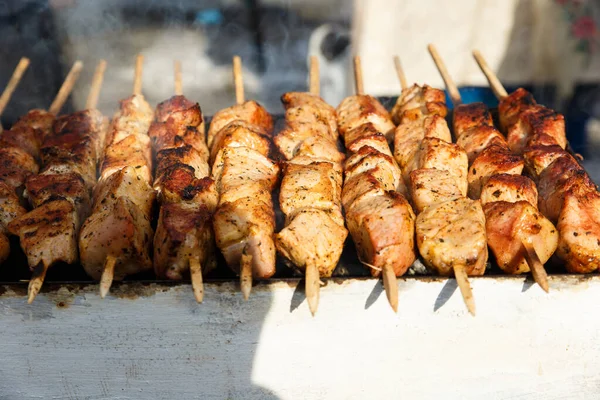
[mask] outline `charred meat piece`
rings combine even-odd
[[[520,113],[538,104],[531,93],[522,88],[519,88],[508,96],[501,100],[498,106],[501,130],[504,132],[508,132],[509,127],[513,125],[518,121]]]
[[[553,137],[557,145],[564,149],[566,145],[565,123],[563,115],[559,114],[552,110],[542,106],[534,106],[520,113],[517,122],[509,127],[507,137],[509,145],[512,151],[518,154],[522,154],[530,138],[539,134],[544,134]]]
[[[456,138],[458,139],[467,132],[475,128],[494,127],[492,116],[488,108],[484,103],[476,102],[477,103],[463,104],[456,106],[453,112],[453,130]]]
[[[427,85],[422,86],[415,85],[403,90],[392,110],[391,114],[394,124],[401,125],[408,121],[421,119],[427,116],[439,115],[440,117],[445,118],[447,114],[447,109],[445,101],[445,93],[441,90],[432,88]]]
[[[493,144],[482,151],[472,163],[468,173],[469,195],[472,199],[479,199],[483,187],[492,176],[499,174],[505,174],[520,175],[524,167],[524,161],[522,157],[514,154],[507,148],[496,144]]]

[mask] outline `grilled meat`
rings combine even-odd
[[[394,138],[394,131],[395,127],[387,111],[376,99],[371,96],[365,95],[356,95],[345,98],[336,109],[337,113],[337,123],[340,134],[345,137],[347,132],[364,124],[369,122],[373,124],[376,130],[384,135],[389,143],[392,143]]]
[[[392,110],[391,115],[394,123],[398,125],[402,125],[411,120],[418,120],[428,116],[438,115],[444,119],[447,114],[447,109],[445,101],[445,95],[444,91],[432,88],[427,85],[422,86],[415,85],[403,90]]]
[[[270,133],[273,128],[273,121],[271,115],[261,105],[254,101],[247,101],[240,105],[235,105],[219,111],[213,117],[208,132],[207,140],[209,148],[214,149],[213,140],[219,131],[230,123],[236,121],[243,121],[251,125],[258,126],[260,131]]]
[[[521,201],[527,201],[537,209],[538,201],[538,192],[534,182],[525,176],[512,174],[498,174],[490,177],[482,189],[480,198],[483,205],[493,202],[502,201],[511,203],[515,203]]]

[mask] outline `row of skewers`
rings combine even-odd
[[[360,58],[355,58],[356,95],[348,97],[335,109],[319,97],[318,65],[311,59],[309,92],[292,92],[282,95],[286,126],[274,136],[272,118],[260,104],[244,99],[240,58],[233,58],[236,104],[215,114],[206,135],[200,106],[182,96],[181,65],[175,67],[175,96],[152,109],[141,94],[143,56],[136,59],[133,95],[122,101],[111,123],[95,109],[106,64],[99,63],[85,110],[56,118],[82,66],[76,62],[49,111],[33,110],[0,136],[0,242],[4,259],[10,250],[6,234],[18,235],[32,273],[27,301],[32,302],[41,287],[47,270],[57,262],[80,263],[91,277],[100,281],[100,296],[106,296],[114,279],[153,269],[158,277],[177,280],[190,277],[197,302],[203,301],[203,275],[215,268],[217,246],[230,268],[240,276],[240,288],[247,299],[254,280],[272,277],[278,252],[291,267],[304,271],[308,306],[314,315],[318,306],[320,279],[330,277],[338,263],[349,233],[356,246],[359,259],[375,277],[381,276],[393,310],[398,306],[397,277],[404,275],[420,253],[426,267],[444,276],[455,276],[469,311],[475,315],[475,303],[467,276],[484,274],[490,248],[500,268],[508,274],[531,273],[542,289],[549,291],[544,264],[554,253],[563,260],[568,272],[587,273],[600,267],[600,196],[594,184],[575,158],[567,151],[563,116],[540,105],[522,88],[508,96],[479,53],[474,54],[499,99],[500,132],[495,127],[489,110],[482,103],[462,104],[460,95],[434,46],[429,50],[444,79],[454,107],[452,134],[448,126],[444,91],[425,86],[408,86],[398,58],[395,62],[403,91],[390,114],[374,97],[364,94]],[[281,178],[279,202],[286,225],[277,234],[272,193]],[[153,218],[159,210],[154,230]]]

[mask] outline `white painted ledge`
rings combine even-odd
[[[551,399],[598,398],[600,391],[600,342],[600,276],[552,276],[550,295],[520,277],[471,279],[477,304],[477,318],[467,314],[458,289],[450,297],[455,282],[428,278],[399,280],[400,302],[398,315],[392,312],[377,280],[330,281],[322,290],[318,316],[311,317],[297,281],[261,284],[254,288],[250,301],[244,302],[232,283],[207,283],[204,304],[196,305],[189,285],[176,286],[120,284],[106,300],[99,299],[96,285],[53,287],[39,295],[33,305],[26,305],[23,287],[0,286],[0,399],[194,399],[358,399]]]

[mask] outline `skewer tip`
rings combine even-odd
[[[314,317],[317,311],[319,303],[320,291],[320,278],[318,268],[315,264],[312,263],[307,265],[305,273],[305,292],[309,309],[313,317]]]
[[[44,282],[45,277],[47,269],[44,265],[40,264],[34,271],[34,276],[30,279],[28,287],[28,296],[27,303],[31,304],[39,293]]]
[[[540,259],[533,245],[530,241],[524,240],[522,243],[525,249],[525,257],[526,261],[530,268],[530,270],[535,281],[546,293],[549,293],[549,288],[548,277],[543,264]]]
[[[202,273],[201,265],[199,259],[194,257],[189,259],[189,264],[190,272],[192,287],[194,294],[197,303],[202,303],[204,295],[204,289]]]
[[[100,284],[100,296],[103,300],[110,290],[114,277],[114,270],[116,262],[116,258],[114,256],[108,255],[105,261],[104,269],[101,277]]]
[[[389,265],[385,265],[382,272],[383,278],[383,283],[386,293],[387,298],[392,309],[397,313],[398,307],[398,287],[397,278],[394,269]]]
[[[454,269],[455,278],[458,286],[460,290],[465,304],[469,313],[474,316],[476,315],[476,308],[471,286],[466,272],[464,266],[460,266],[456,265],[453,269]]]
[[[245,252],[243,252],[240,267],[240,286],[241,290],[244,300],[248,301],[252,288],[252,255]]]

